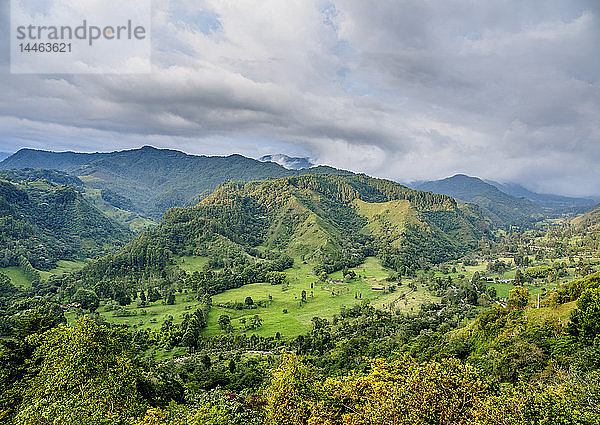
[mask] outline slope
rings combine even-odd
[[[114,250],[125,243],[132,236],[129,232],[105,216],[87,202],[78,191],[78,187],[65,186],[61,181],[73,181],[73,177],[54,171],[35,172],[31,171],[4,173],[0,174],[0,263],[3,267],[20,265],[23,256],[37,269],[46,270],[55,266],[57,261],[99,256]],[[42,174],[45,178],[35,179]],[[55,175],[53,179],[47,178]]]
[[[422,182],[412,185],[415,189],[441,193],[468,202],[477,204],[482,210],[486,217],[490,218],[495,225],[502,227],[514,225],[521,226],[526,226],[530,225],[542,217],[543,210],[539,205],[527,199],[514,197],[503,192],[494,186],[485,182],[478,178],[459,174],[441,180]]]
[[[578,228],[585,231],[595,231],[600,230],[600,204],[595,207],[595,208],[588,212],[573,219],[571,222],[574,225]]]
[[[514,183],[502,183],[486,180],[486,182],[496,187],[505,193],[518,198],[526,198],[538,204],[549,214],[576,213],[582,213],[590,209],[597,203],[594,199],[586,198],[569,197],[565,196],[550,194],[542,194],[531,191],[521,185]]]
[[[193,255],[209,257],[205,269],[223,269],[237,277],[229,280],[248,281],[251,268],[277,263],[277,268],[288,263],[288,257],[313,265],[315,272],[330,272],[360,264],[366,256],[375,254],[382,259],[384,266],[403,271],[416,268],[424,263],[437,263],[458,257],[476,248],[479,240],[489,236],[489,223],[474,211],[464,212],[449,196],[416,191],[390,181],[371,178],[363,175],[344,176],[334,175],[306,175],[265,181],[224,183],[196,206],[169,209],[158,226],[141,235],[117,253],[89,266],[86,272],[92,281],[122,276],[117,270],[128,270],[142,277],[155,272],[168,279],[169,274],[160,271],[170,268],[170,255],[181,256]],[[214,284],[215,276],[208,278]]]
[[[248,181],[297,175],[308,173],[326,173],[351,174],[348,172],[327,167],[315,167],[308,170],[289,170],[273,162],[263,162],[238,155],[232,155],[225,157],[216,157],[189,155],[179,151],[164,149],[158,149],[147,146],[142,148],[117,152],[93,154],[58,153],[23,149],[0,163],[0,168],[55,168],[67,170],[71,175],[77,176],[90,188],[108,191],[120,197],[125,204],[129,203],[134,211],[154,220],[158,220],[167,209],[176,206],[193,205],[212,191],[220,184],[229,180]]]

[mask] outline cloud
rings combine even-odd
[[[228,154],[233,151],[254,156],[277,152],[311,156],[323,163],[402,181],[443,177],[458,172],[525,184],[537,190],[573,194],[600,194],[600,172],[595,164],[600,155],[600,57],[596,54],[600,39],[600,14],[596,2],[551,0],[490,2],[469,0],[423,1],[302,0],[286,2],[155,0],[153,10],[153,72],[148,75],[115,75],[29,76],[8,74],[6,56],[0,58],[2,68],[0,110],[2,150],[22,145],[93,150],[107,150],[147,144],[178,148],[194,153]]]

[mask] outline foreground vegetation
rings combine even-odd
[[[593,214],[578,223],[555,224],[542,229],[494,229],[473,206],[458,206],[452,198],[414,191],[394,183],[361,176],[303,176],[263,182],[225,184],[197,206],[170,210],[158,226],[143,232],[126,245],[94,261],[77,254],[68,261],[55,249],[50,262],[33,255],[41,249],[34,234],[6,248],[6,263],[0,273],[0,422],[11,424],[303,424],[591,424],[600,423],[600,302],[599,239]],[[45,200],[66,195],[68,205],[90,208],[79,192],[53,184],[43,187]],[[6,194],[33,198],[28,183],[49,185],[35,181],[5,183]],[[105,201],[125,207],[128,200],[104,192]],[[86,221],[76,221],[79,231],[86,232]],[[9,201],[5,202],[7,217],[14,217]]]

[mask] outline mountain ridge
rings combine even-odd
[[[487,183],[481,179],[463,174],[458,174],[441,180],[418,182],[411,185],[415,189],[441,193],[468,202],[477,204],[483,211],[485,215],[491,219],[494,224],[500,227],[516,226],[530,226],[542,216],[543,210],[538,204],[525,198],[518,198],[505,193],[493,185]]]
[[[81,179],[88,188],[109,190],[133,205],[135,212],[154,220],[158,220],[166,210],[172,207],[190,205],[198,202],[220,184],[229,180],[247,181],[298,175],[305,173],[321,173],[352,174],[348,171],[325,166],[319,166],[304,170],[289,170],[274,162],[263,162],[237,154],[222,156],[191,155],[180,151],[146,146],[140,148],[106,153],[80,154],[72,152],[58,153],[28,149],[23,149],[0,163],[0,169],[13,168],[59,168]]]

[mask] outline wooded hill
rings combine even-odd
[[[582,230],[589,231],[596,231],[600,230],[600,205],[597,205],[594,209],[572,220],[571,223]]]
[[[44,170],[24,170],[20,171],[0,172],[0,266],[22,265],[23,257],[37,269],[46,270],[53,267],[57,260],[96,257],[115,250],[131,238],[131,233],[105,216],[86,201],[78,191],[82,183],[77,179],[60,172]]]
[[[459,174],[441,180],[421,182],[411,185],[416,189],[445,194],[463,201],[477,204],[481,209],[486,217],[490,218],[494,224],[499,227],[520,226],[527,227],[543,217],[544,211],[540,205],[526,198],[515,197],[503,192],[496,187],[478,178]]]
[[[208,256],[217,268],[225,263],[232,267],[236,265],[263,264],[269,260],[281,261],[281,255],[314,264],[316,272],[330,272],[361,263],[367,255],[378,255],[386,265],[402,272],[419,264],[436,263],[459,257],[476,248],[480,239],[489,237],[489,223],[471,206],[460,207],[448,196],[412,190],[394,182],[363,176],[307,175],[248,183],[230,182],[224,184],[196,206],[168,210],[159,226],[139,236],[121,251],[87,267],[83,272],[91,282],[125,273],[164,269],[169,263],[170,254]]]
[[[71,176],[78,176],[87,187],[108,190],[120,197],[120,204],[115,207],[127,205],[148,218],[158,221],[167,209],[177,206],[193,205],[210,193],[220,184],[228,180],[249,181],[313,173],[352,174],[349,172],[328,167],[314,167],[308,170],[289,170],[273,162],[263,162],[238,155],[231,155],[226,157],[189,155],[179,151],[155,148],[147,146],[142,148],[108,153],[98,153],[52,152],[29,149],[22,149],[0,163],[0,169],[19,169],[23,168],[56,169],[68,172]]]

